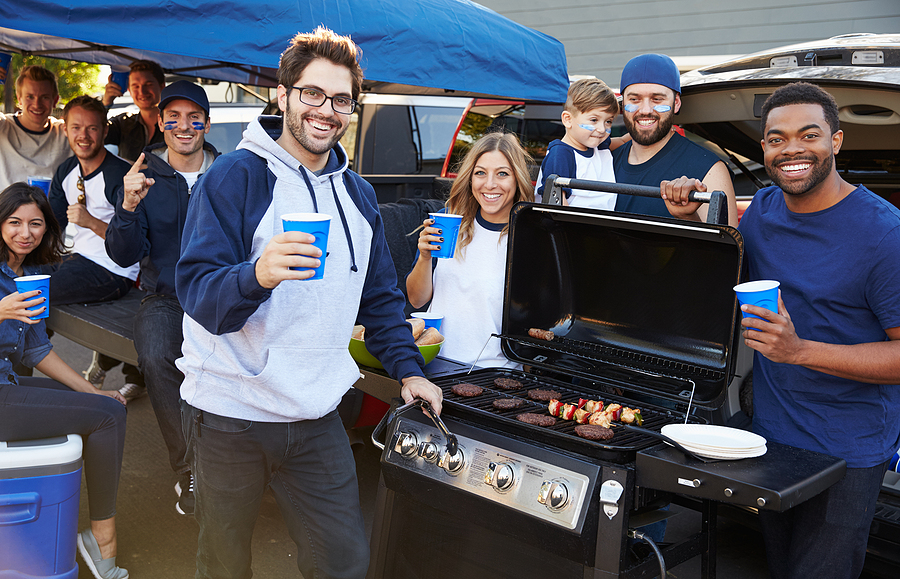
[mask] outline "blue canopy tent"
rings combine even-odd
[[[310,31],[322,23],[340,34],[349,34],[363,50],[362,62],[366,79],[364,90],[384,93],[506,97],[534,102],[563,103],[568,85],[564,47],[558,40],[520,25],[476,3],[465,0],[225,0],[210,2],[203,0],[112,0],[0,0],[0,50],[102,64],[124,64],[143,58],[156,60],[170,73],[262,86],[275,86],[279,55],[297,31]]]

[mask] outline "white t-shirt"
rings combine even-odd
[[[50,116],[48,128],[38,132],[33,132],[26,129],[19,123],[16,114],[0,114],[0,191],[15,182],[26,181],[29,176],[44,177],[51,180],[61,162],[72,155],[64,130],[64,121]],[[8,83],[7,90],[12,87]]]
[[[479,214],[475,219],[473,240],[463,249],[457,248],[455,257],[448,259],[438,259],[433,274],[433,298],[428,311],[444,315],[441,331],[445,339],[440,355],[464,363],[493,368],[500,367],[519,368],[520,365],[505,358],[501,351],[499,338],[490,338],[491,334],[500,334],[502,329],[502,313],[508,236],[500,234],[505,224],[492,224],[482,219]]]

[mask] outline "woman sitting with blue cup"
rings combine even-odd
[[[0,193],[0,285],[5,296],[0,301],[0,439],[10,441],[42,439],[69,434],[79,434],[84,442],[85,476],[89,495],[91,526],[77,537],[79,552],[97,579],[126,579],[129,573],[115,565],[116,550],[115,505],[123,454],[126,416],[125,399],[116,391],[100,391],[64,362],[52,349],[43,319],[48,303],[48,291],[35,290],[18,293],[15,279],[40,273],[40,266],[58,261],[64,250],[62,234],[46,196],[41,189],[21,182],[12,184]],[[17,362],[35,368],[50,378],[18,377],[12,369]]]
[[[473,144],[461,164],[444,211],[425,220],[419,234],[417,259],[405,282],[410,302],[416,309],[431,301],[429,311],[444,315],[441,331],[445,338],[441,355],[468,364],[476,363],[485,367],[518,367],[501,353],[499,340],[490,339],[491,334],[500,334],[510,210],[517,201],[534,201],[534,190],[528,168],[531,160],[514,134],[497,132],[485,135]]]

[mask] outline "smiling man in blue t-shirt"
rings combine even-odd
[[[741,222],[751,280],[772,279],[781,282],[778,313],[747,305],[741,309],[765,319],[744,318],[744,342],[755,350],[753,430],[767,439],[843,458],[849,466],[845,477],[832,488],[784,513],[760,512],[771,577],[858,577],[863,566],[869,529],[887,461],[900,443],[900,211],[864,187],[847,184],[836,171],[835,157],[842,145],[837,106],[831,95],[811,84],[795,83],[777,89],[762,107],[763,145],[766,170],[776,185],[759,190]]]

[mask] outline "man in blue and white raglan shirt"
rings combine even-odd
[[[423,362],[403,315],[404,298],[399,291],[373,189],[347,167],[347,156],[338,141],[346,130],[362,84],[358,47],[350,40],[321,27],[311,34],[297,34],[281,57],[277,98],[284,117],[261,117],[249,126],[237,151],[220,157],[199,183],[191,199],[176,274],[177,294],[185,310],[183,356],[176,362],[185,375],[182,387],[184,429],[195,479],[196,517],[200,526],[197,578],[250,576],[250,538],[265,487],[272,488],[298,550],[298,566],[304,577],[364,578],[368,564],[368,546],[360,510],[354,458],[336,408],[343,395],[359,377],[359,370],[346,348],[356,321],[366,326],[367,347],[401,383],[404,400],[422,397],[440,411],[441,391],[422,376]],[[309,280],[314,271],[289,269],[317,267],[324,258],[309,234],[283,231],[281,214],[312,211],[332,216],[324,279]]]

